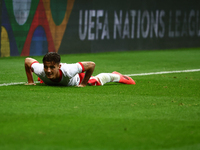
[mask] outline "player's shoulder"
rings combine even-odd
[[[60,68],[63,73],[65,73],[69,74],[78,68],[78,63],[61,63],[60,62],[61,66]]]
[[[38,62],[35,62],[31,64],[31,68],[33,72],[37,72],[35,71],[39,72],[42,72],[44,67],[44,65],[43,64]]]

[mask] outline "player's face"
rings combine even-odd
[[[59,72],[60,67],[61,65],[54,62],[47,62],[47,61],[43,63],[44,65],[44,70],[47,77],[48,78],[54,80],[58,79],[60,75]]]

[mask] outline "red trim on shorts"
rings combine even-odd
[[[35,62],[32,62],[30,66],[32,73],[33,71],[33,69],[31,67],[34,63],[40,63],[37,61],[33,61]]]
[[[94,86],[99,86],[102,84],[99,82],[97,82],[99,81],[94,78],[90,78],[87,84]],[[80,79],[79,85],[80,85],[82,81],[85,76],[85,73],[80,73],[78,74]],[[93,77],[92,75],[91,77]]]
[[[100,86],[102,84],[95,78],[90,78],[88,82],[89,85],[96,86]]]
[[[85,72],[85,69],[82,63],[81,62],[77,62],[81,65],[82,69],[82,72]]]

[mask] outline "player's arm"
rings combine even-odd
[[[31,68],[31,64],[36,61],[38,61],[32,58],[26,58],[25,61],[25,69],[27,77],[28,83],[25,85],[36,85],[34,82]]]
[[[78,87],[85,87],[87,85],[88,81],[92,75],[93,72],[95,68],[95,63],[93,62],[81,62],[83,66],[85,71],[85,75],[81,83]]]

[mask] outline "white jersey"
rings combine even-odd
[[[61,67],[59,71],[60,71],[60,80],[59,82],[55,82],[47,78],[45,73],[44,70],[44,65],[40,63],[36,62],[33,62],[31,66],[32,71],[46,84],[49,85],[53,85],[70,86],[75,86],[79,85],[80,81],[79,73],[80,73],[84,72],[84,68],[82,64],[82,63],[78,62],[80,63],[71,64],[61,63]]]

